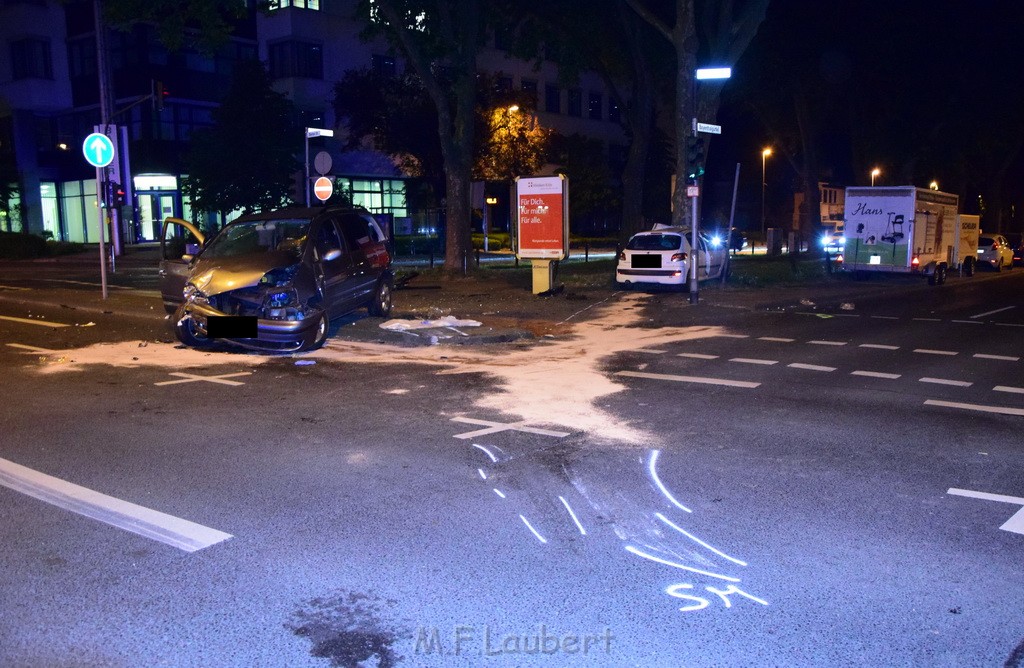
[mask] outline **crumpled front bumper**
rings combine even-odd
[[[312,317],[299,320],[285,320],[257,319],[257,339],[216,339],[251,347],[282,348],[281,344],[291,344],[300,345],[310,337],[318,325],[318,318]],[[233,317],[222,312],[210,305],[199,302],[185,302],[178,313],[178,318],[190,318],[197,333],[207,337],[207,318],[212,317]]]

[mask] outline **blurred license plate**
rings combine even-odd
[[[207,321],[207,338],[256,338],[258,327],[257,318],[253,316],[208,316]]]
[[[637,255],[635,253],[632,257],[632,268],[661,268],[661,261],[662,259],[660,254],[648,255]]]

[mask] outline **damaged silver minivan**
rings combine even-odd
[[[369,212],[359,208],[302,208],[294,207],[240,217],[207,241],[193,224],[172,217],[165,220],[161,241],[160,283],[165,309],[173,313],[176,334],[184,345],[199,347],[220,340],[247,347],[288,351],[315,349],[324,343],[328,334],[330,320],[365,306],[371,315],[387,317],[392,305],[393,278],[390,253],[382,229]]]

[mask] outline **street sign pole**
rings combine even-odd
[[[102,199],[101,168],[97,167],[95,172],[96,176],[96,183],[97,191],[96,195],[97,213],[97,219],[99,235],[100,270],[102,299],[108,299],[108,292],[106,276],[106,251],[104,237],[104,230],[105,226],[104,215],[104,210],[102,204]]]

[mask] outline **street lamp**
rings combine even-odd
[[[938,181],[934,180],[930,182],[929,187],[932,190],[939,190],[939,186]]]
[[[309,139],[316,137],[333,137],[335,131],[328,129],[305,127],[305,190],[306,206],[310,207],[311,197],[310,190],[311,188],[309,166]]]
[[[871,178],[871,184],[872,188],[875,184],[875,178],[881,174],[881,170],[877,167],[872,170],[870,174]]]
[[[698,211],[699,189],[694,188],[691,198],[691,212],[692,216],[691,231],[691,248],[689,290],[689,303],[694,304],[699,303],[699,291],[697,275],[697,267],[699,259],[698,228]],[[692,117],[691,136],[696,140],[698,133],[697,104],[697,80],[723,80],[731,77],[731,68],[721,67],[723,68],[701,68],[696,70],[691,81],[691,99]],[[695,174],[695,187],[699,176]],[[682,142],[682,137],[677,137],[677,141]]]
[[[772,155],[772,149],[770,147],[763,149],[762,154],[762,200],[761,233],[763,238],[765,232],[765,225],[766,221],[765,210],[766,171],[766,158]]]

